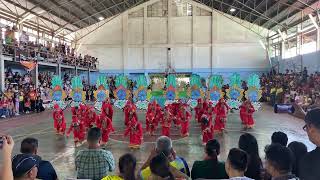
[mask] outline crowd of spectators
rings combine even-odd
[[[294,103],[299,106],[305,111],[312,108],[316,107],[320,107],[320,73],[316,72],[312,74],[309,74],[307,68],[305,67],[302,72],[297,73],[292,71],[286,70],[286,72],[282,74],[283,73],[277,73],[273,71],[267,74],[263,74],[261,77],[262,93],[262,101],[268,101],[271,105],[280,104],[290,104]]]
[[[3,54],[14,55],[17,60],[45,61],[58,62],[63,64],[70,65],[87,68],[95,69],[97,68],[98,58],[85,54],[86,55],[76,53],[74,48],[71,47],[65,43],[58,43],[54,44],[49,42],[45,44],[34,42],[29,40],[29,37],[25,31],[22,31],[19,35],[19,41],[15,35],[18,31],[15,26],[11,27],[7,26],[5,33],[5,38],[3,46]]]
[[[102,133],[100,129],[95,127],[88,130],[87,140],[88,148],[77,152],[75,159],[75,165],[78,179],[106,180],[133,180],[140,179],[145,180],[206,179],[254,180],[313,180],[320,179],[320,173],[319,169],[320,163],[320,109],[313,109],[306,114],[305,121],[305,125],[303,128],[308,135],[310,141],[318,147],[314,151],[308,152],[306,147],[303,143],[295,141],[288,144],[288,136],[282,132],[273,132],[271,139],[271,143],[265,147],[265,151],[264,160],[260,157],[258,149],[258,143],[255,137],[249,133],[245,133],[240,136],[237,147],[230,149],[227,158],[225,162],[219,159],[220,149],[220,143],[215,139],[210,140],[204,147],[204,158],[194,162],[191,171],[189,171],[189,165],[182,156],[177,154],[169,137],[163,136],[159,137],[155,143],[155,147],[151,151],[147,159],[143,164],[141,168],[137,169],[137,161],[134,155],[129,153],[121,156],[118,161],[119,173],[114,173],[115,167],[115,160],[112,152],[101,148],[100,143]],[[34,138],[27,138],[22,141],[19,154],[10,159],[14,142],[10,136],[1,135],[1,146],[5,160],[1,173],[6,180],[19,179],[25,179],[32,180],[36,179],[57,180],[57,174],[50,162],[43,160],[37,155],[38,149],[38,140]]]

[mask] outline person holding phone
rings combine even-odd
[[[3,135],[1,136],[0,134],[0,151],[2,152],[3,162],[2,169],[0,172],[2,172],[1,175],[2,178],[6,180],[13,180],[13,176],[11,160],[12,151],[14,146],[14,142],[12,137],[10,136]]]

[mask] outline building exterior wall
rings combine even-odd
[[[104,25],[78,41],[79,51],[83,53],[93,54],[99,58],[99,68],[102,73],[123,73],[127,74],[134,73],[153,73],[163,72],[170,66],[177,72],[189,72],[207,76],[213,73],[223,74],[235,72],[245,73],[266,71],[269,67],[269,62],[266,57],[266,52],[259,43],[259,36],[250,31],[229,19],[210,9],[192,1],[183,1],[184,6],[175,4],[176,1],[170,0],[152,0],[129,10],[114,18]],[[183,8],[192,8],[192,16],[189,11],[184,11]],[[186,12],[190,14],[182,13]]]

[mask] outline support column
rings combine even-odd
[[[90,68],[88,68],[88,83],[90,86]]]
[[[79,67],[75,66],[75,76],[78,76],[78,68]]]
[[[36,65],[36,66],[34,70],[35,70],[35,82],[34,80],[36,88],[38,88],[39,84],[39,78],[38,80],[39,72],[39,67],[37,62]]]
[[[297,35],[296,48],[296,55],[300,55],[301,44],[302,38],[300,34]],[[299,26],[297,26],[297,32],[299,33],[301,29],[301,27]]]
[[[317,31],[317,51],[319,51],[320,49],[320,28],[318,28]]]
[[[2,47],[3,45],[1,41],[0,46],[0,86],[2,93],[5,89],[5,77],[4,62],[4,58],[2,52],[3,47]],[[2,39],[1,36],[0,39]]]
[[[195,5],[192,5],[192,12],[193,10],[192,17],[192,30],[191,34],[192,40],[192,45],[191,49],[192,47],[191,56],[191,69],[192,73],[196,73],[194,71],[194,62],[196,59],[196,46],[195,48],[196,40],[196,15],[195,11],[196,7]]]
[[[171,63],[172,57],[172,52],[171,54],[172,48],[171,50],[172,46],[172,27],[171,29],[172,25],[172,0],[168,0],[168,10],[167,27],[167,42],[169,47],[167,49],[168,53],[166,54],[168,54],[167,61],[167,65],[173,66],[172,65],[172,61]]]
[[[128,67],[127,68],[128,54],[128,12],[124,12],[122,16],[122,42],[123,44],[122,49],[123,65],[123,73],[125,74],[127,73],[126,70]]]
[[[147,5],[145,5],[143,9],[144,10],[143,23],[143,70],[146,75],[147,64],[146,66],[146,64],[148,56],[148,48],[146,47],[147,45],[148,36],[147,21]]]
[[[213,73],[214,56],[214,37],[213,33],[214,31],[213,32],[214,28],[214,22],[215,22],[214,18],[214,14],[215,13],[211,12],[212,16],[211,14],[211,34],[210,32],[211,36],[211,52],[210,50],[211,54],[210,69],[210,75],[214,74]]]
[[[57,67],[57,72],[56,70],[57,75],[61,78],[61,64],[59,63]]]

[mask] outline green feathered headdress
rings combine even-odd
[[[79,89],[77,90],[82,90],[83,88],[83,86],[81,78],[78,76],[74,76],[76,77],[73,77],[71,81],[72,89],[74,90]]]
[[[106,76],[102,75],[100,75],[97,80],[97,81],[96,85],[97,89],[102,89],[100,88],[107,89],[108,89],[108,85],[107,81]]]
[[[248,79],[248,86],[249,88],[253,88],[260,89],[260,79],[258,75],[256,74],[251,74]]]
[[[223,84],[223,79],[221,75],[212,75],[209,79],[209,88],[212,89],[213,87],[217,87],[217,88],[221,89]]]
[[[230,86],[233,87],[240,87],[241,85],[241,81],[240,74],[236,73],[233,73],[230,78]]]
[[[145,89],[148,85],[147,80],[145,76],[146,75],[139,75],[139,76],[136,82],[137,84],[138,89],[140,87],[144,87]]]
[[[62,90],[63,86],[63,83],[60,77],[56,75],[56,76],[53,77],[51,81],[52,87],[52,89],[57,90]]]
[[[193,74],[192,75],[190,79],[190,85],[191,87],[196,86],[199,88],[201,87],[201,80],[199,75]]]
[[[175,88],[176,88],[176,76],[171,74],[170,75],[169,74],[167,78],[166,85],[167,87],[172,86]]]
[[[124,88],[127,88],[127,78],[123,75],[118,75],[116,78],[116,82],[115,83],[116,87],[118,87],[122,85]]]

